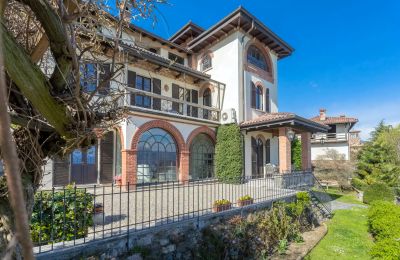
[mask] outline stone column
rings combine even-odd
[[[301,132],[301,137],[302,155],[302,170],[311,170],[312,167],[311,162],[311,133],[309,132],[303,132],[302,134]]]
[[[283,127],[279,129],[279,167],[280,173],[290,172],[291,170],[291,143],[288,137],[287,136],[287,128]]]
[[[135,150],[122,150],[121,153],[122,154],[121,159],[122,183],[123,186],[127,187],[127,186],[129,182],[129,186],[134,188],[136,186],[137,178],[137,151]]]
[[[180,152],[180,158],[179,177],[179,182],[182,184],[184,184],[188,182],[189,180],[189,164],[190,152],[186,149]]]

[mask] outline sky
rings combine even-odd
[[[168,4],[158,5],[155,14],[158,22],[138,20],[135,24],[167,39],[190,20],[206,29],[213,25],[241,5],[295,49],[293,55],[278,61],[278,96],[279,112],[293,112],[304,117],[311,117],[317,115],[320,108],[326,108],[328,116],[346,115],[358,118],[359,122],[354,129],[361,130],[363,139],[367,139],[371,130],[382,120],[389,124],[400,124],[400,0],[309,0],[305,1],[291,0],[272,1],[268,0],[249,0],[245,1],[233,0],[207,0],[197,1],[169,0]]]

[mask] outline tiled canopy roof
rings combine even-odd
[[[251,120],[245,121],[240,124],[242,126],[252,125],[265,122],[270,122],[275,121],[281,119],[287,119],[294,118],[296,115],[294,113],[282,112],[278,112],[276,113],[268,113],[260,116]]]
[[[349,123],[353,123],[353,124],[358,122],[358,119],[354,118],[347,117],[343,116],[337,117],[326,117],[326,119],[325,120],[321,120],[319,116],[314,116],[316,117],[311,118],[312,121],[327,125],[334,124]]]
[[[256,118],[242,122],[240,125],[241,128],[250,131],[265,130],[270,129],[287,126],[288,127],[292,127],[298,130],[304,130],[315,133],[316,132],[326,132],[329,128],[329,127],[299,116],[293,113],[285,112],[278,112],[274,113],[267,113]]]

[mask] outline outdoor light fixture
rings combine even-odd
[[[292,142],[295,136],[295,133],[290,127],[287,131],[287,135],[288,139]]]

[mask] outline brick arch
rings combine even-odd
[[[187,150],[191,149],[190,148],[190,146],[196,136],[200,134],[205,134],[209,136],[215,145],[216,143],[216,136],[215,131],[206,126],[202,126],[193,130],[188,137],[186,144]]]
[[[272,83],[274,83],[273,70],[274,72],[273,64],[270,53],[270,49],[263,44],[257,40],[251,40],[246,43],[243,59],[245,70],[251,72],[268,81]],[[262,53],[263,54],[269,68],[269,71],[265,71],[252,65],[247,62],[247,53],[250,46],[254,46],[258,48]]]
[[[177,144],[179,151],[180,152],[185,151],[186,145],[183,137],[178,129],[170,123],[164,120],[153,120],[144,124],[138,128],[135,132],[131,142],[131,150],[137,150],[137,145],[142,134],[148,130],[152,128],[160,128],[166,131],[173,137]]]

